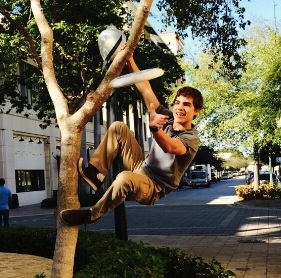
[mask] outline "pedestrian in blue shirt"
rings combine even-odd
[[[9,188],[5,187],[5,180],[2,178],[0,178],[0,227],[2,227],[2,217],[3,219],[4,227],[8,227],[9,225],[9,205],[11,201],[12,197],[11,191]]]

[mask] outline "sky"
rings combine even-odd
[[[275,27],[278,32],[281,33],[281,0],[251,0],[250,2],[247,0],[243,0],[240,2],[240,6],[244,6],[246,10],[245,15],[245,19],[250,20],[252,23],[245,31],[253,26],[254,26],[255,22],[260,21],[265,21],[265,23],[274,27]],[[193,56],[194,49],[198,49],[198,42],[187,39],[185,42],[185,53],[189,53],[189,55]],[[161,24],[159,24],[156,18],[149,17],[149,22],[158,33],[161,29]],[[152,13],[157,14],[157,9],[155,6],[155,0],[154,4],[151,10]],[[176,31],[174,30],[167,30],[170,31]],[[158,11],[158,17],[160,16]],[[228,0],[229,2],[232,0]]]
[[[240,3],[246,8],[246,13],[247,17],[251,20],[258,18],[260,19],[264,19],[270,23],[274,25],[278,23],[279,21],[279,27],[281,23],[281,0],[251,0],[251,2],[246,1],[248,0],[244,0]]]
[[[279,27],[281,24],[281,0],[251,0],[250,2],[247,0],[242,0],[239,5],[245,7],[246,11],[245,13],[245,17],[250,20],[253,21],[256,19],[262,19],[266,20],[270,24],[274,25],[279,23]],[[152,25],[156,25],[156,29],[157,29],[162,27],[158,24],[156,19],[150,18],[149,21],[154,24]],[[152,10],[151,8],[152,13],[157,13],[157,9],[155,6],[156,1],[155,0],[152,8]],[[229,2],[232,0],[228,0]]]

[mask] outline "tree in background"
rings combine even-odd
[[[190,64],[186,66],[190,73],[189,78],[190,83],[201,89],[206,94],[205,99],[205,108],[199,116],[202,142],[212,147],[216,150],[227,148],[235,148],[247,155],[253,154],[256,164],[256,169],[258,169],[259,151],[266,146],[273,146],[280,143],[280,128],[278,127],[280,116],[280,105],[277,103],[281,96],[280,85],[280,37],[273,28],[264,25],[260,25],[252,29],[245,38],[247,42],[247,47],[243,50],[242,54],[247,64],[245,71],[241,73],[241,79],[233,79],[220,75],[217,70],[220,66],[216,64],[211,68],[208,66],[212,57],[207,54],[202,54],[199,64],[195,66]],[[254,185],[258,187],[258,180]]]
[[[235,170],[246,169],[249,164],[252,160],[252,158],[250,157],[246,158],[243,153],[235,149],[224,149],[226,150],[222,150],[221,153],[229,153],[231,154],[228,159],[225,159],[223,163],[223,168],[231,171]]]
[[[279,97],[277,88],[275,89],[276,95],[270,94],[263,87],[274,89],[268,78],[270,69],[273,65],[273,61],[278,55],[280,48],[276,42],[277,34],[270,28],[265,26],[251,30],[250,35],[246,37],[248,45],[243,52],[243,56],[247,62],[247,66],[240,79],[236,80],[227,78],[218,74],[216,65],[210,69],[208,65],[212,57],[203,53],[197,68],[190,64],[185,65],[188,72],[190,72],[188,78],[189,83],[198,87],[205,93],[205,106],[199,116],[202,139],[203,143],[207,143],[216,149],[235,148],[247,154],[253,153],[254,141],[260,141],[264,142],[268,139],[271,140],[268,134],[274,135],[276,132],[275,142],[279,138],[276,127],[277,127],[279,116],[279,107],[276,103]],[[278,71],[271,71],[275,72],[275,76],[278,76]]]
[[[209,164],[214,167],[217,171],[220,171],[224,168],[222,168],[224,162],[223,159],[222,159],[218,157],[218,153],[213,150],[212,148],[205,146],[200,146],[196,155],[193,162],[195,164]]]
[[[245,62],[239,51],[247,42],[239,36],[238,29],[245,29],[246,25],[250,25],[250,21],[245,19],[244,14],[245,8],[240,6],[241,0],[232,0],[228,1],[220,0],[215,0],[211,1],[207,0],[196,1],[192,0],[179,0],[175,1],[169,0],[158,0],[157,5],[162,14],[161,20],[165,27],[173,26],[182,37],[192,36],[206,39],[201,40],[204,51],[211,53],[213,62],[221,62],[220,73],[233,76],[231,77],[236,77],[240,76],[240,69],[245,66]]]
[[[121,30],[128,18],[126,10],[122,5],[125,1],[108,2],[103,0],[99,1],[76,1],[72,4],[62,1],[55,1],[43,0],[44,11],[54,31],[54,64],[58,79],[72,111],[78,108],[81,100],[88,94],[90,89],[95,89],[104,75],[100,70],[102,62],[98,49],[97,40],[99,33],[112,23]],[[3,0],[0,5],[0,11],[4,16],[0,30],[1,48],[1,73],[6,82],[0,85],[0,98],[2,106],[5,106],[5,100],[9,97],[13,108],[20,113],[26,108],[35,110],[39,119],[44,120],[48,126],[55,117],[54,108],[46,89],[40,70],[36,71],[35,68],[26,70],[20,77],[16,71],[18,61],[31,59],[36,61],[35,66],[40,63],[40,57],[31,55],[41,46],[31,38],[38,37],[38,31],[30,13],[29,0],[17,0],[9,1]],[[240,7],[238,0],[225,2],[220,0],[210,1],[198,3],[191,1],[176,1],[172,3],[161,1],[155,2],[161,11],[165,11],[161,19],[165,26],[172,26],[184,37],[188,35],[187,30],[191,30],[192,36],[200,37],[206,49],[211,49],[216,60],[220,58],[230,65],[229,69],[234,70],[228,61],[237,61],[235,68],[239,65],[243,65],[242,58],[238,53],[239,48],[244,44],[244,40],[238,37],[237,28],[244,28],[250,22],[244,19],[244,8]],[[165,70],[165,74],[161,79],[163,84],[173,84],[178,77],[183,73],[178,65],[178,61],[172,53],[153,47],[151,43],[142,38],[138,55],[141,69],[159,66]],[[18,93],[18,84],[24,85],[33,92],[32,106],[27,101],[26,97]],[[160,98],[170,94],[162,84]],[[148,54],[157,59],[146,59]],[[131,95],[125,96],[130,103]],[[26,116],[30,115],[27,110]],[[125,106],[128,101],[124,101]]]

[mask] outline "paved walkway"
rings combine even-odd
[[[281,238],[271,236],[269,234],[280,233],[281,229],[281,221],[277,224],[271,225],[268,217],[262,216],[259,221],[254,221],[235,234],[235,236],[153,236],[131,236],[130,239],[137,242],[141,241],[148,244],[158,246],[166,246],[172,248],[180,248],[190,254],[201,257],[207,260],[214,258],[221,262],[224,267],[231,270],[237,274],[236,278],[274,278],[281,277]],[[18,278],[22,277],[29,278],[34,278],[36,274],[44,273],[50,278],[52,260],[28,255],[4,253],[0,253],[0,278]],[[249,206],[264,210],[273,210],[277,211],[281,210],[281,200],[261,200],[257,201],[244,201],[236,205],[242,206]],[[26,206],[11,211],[11,217],[19,217],[23,215],[28,215],[54,213],[54,210],[44,210],[30,206]]]

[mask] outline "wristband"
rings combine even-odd
[[[149,127],[150,131],[153,132],[158,132],[160,129],[160,127]]]

